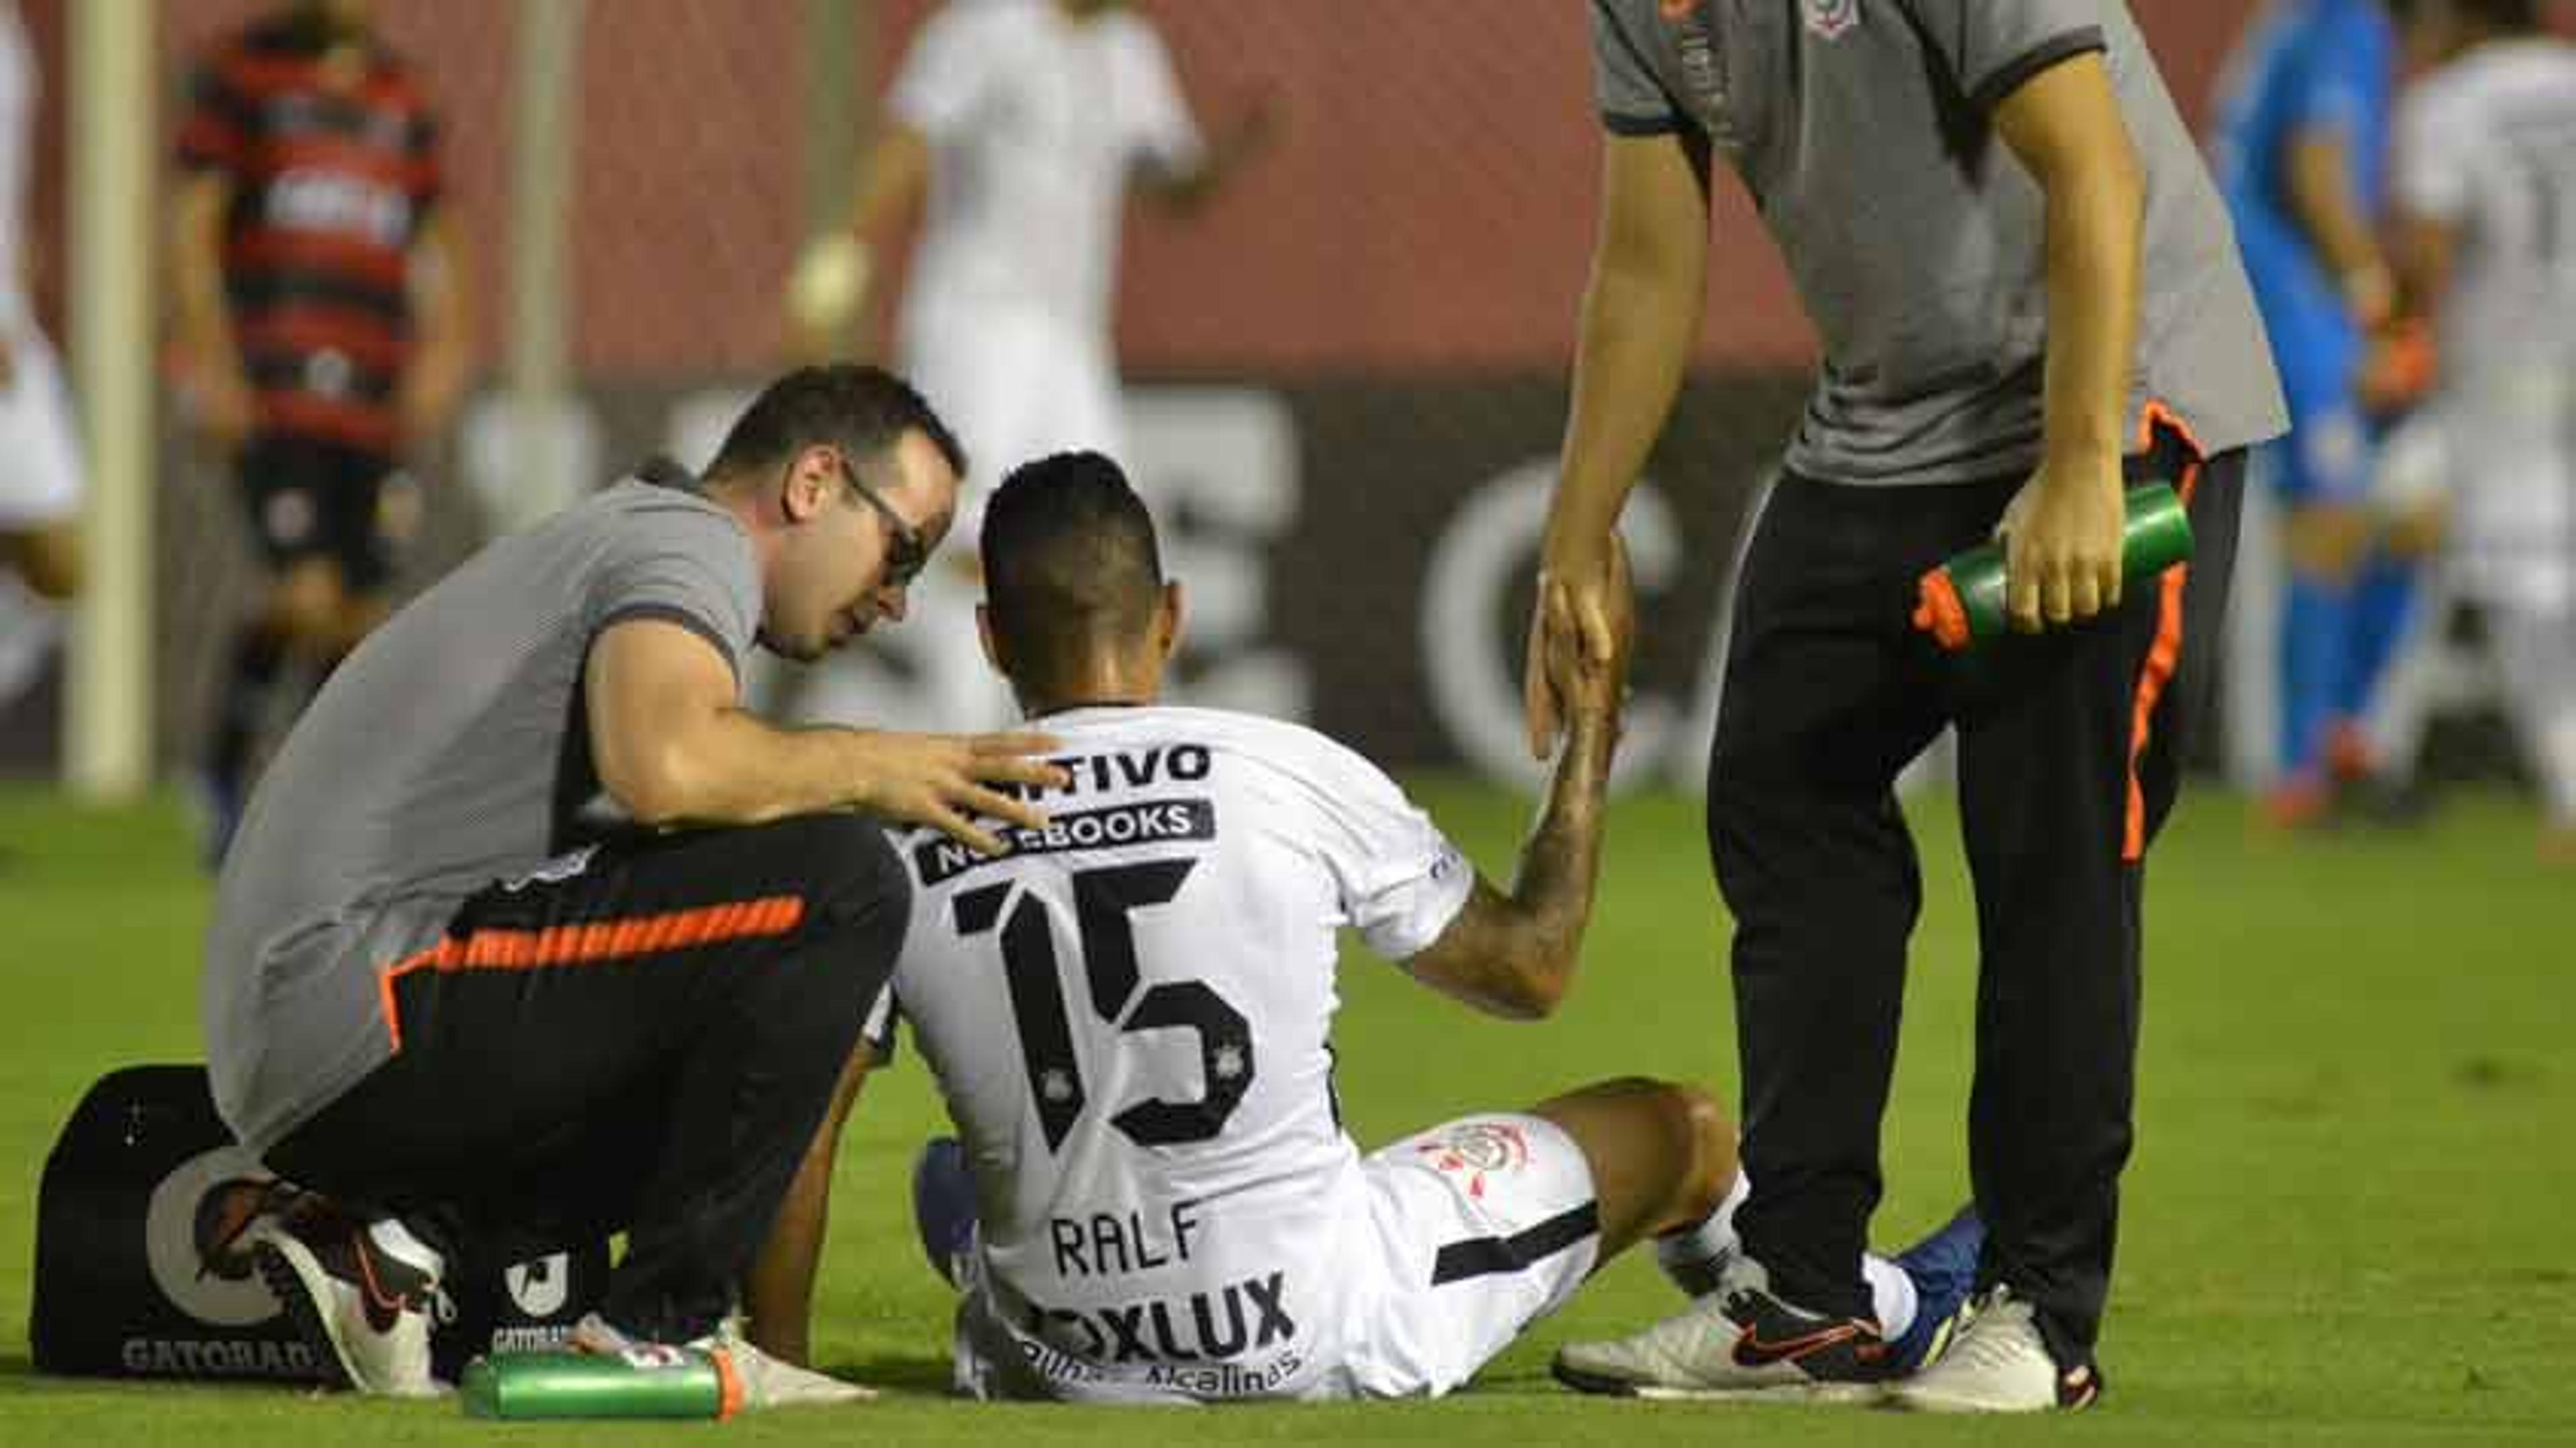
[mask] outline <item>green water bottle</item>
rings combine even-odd
[[[1957,555],[1921,577],[1913,623],[1946,649],[1955,652],[2008,631],[2004,552],[2001,544],[1990,543]],[[2134,586],[2191,556],[2192,538],[2186,507],[2171,485],[2154,481],[2127,490],[2122,558],[2124,586]]]
[[[741,1379],[725,1350],[649,1345],[612,1353],[553,1352],[504,1352],[476,1358],[467,1365],[458,1390],[466,1415],[494,1419],[727,1419],[744,1403]]]

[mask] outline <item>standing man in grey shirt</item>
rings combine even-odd
[[[206,959],[204,1006],[213,1089],[224,1120],[279,1174],[330,1203],[257,1228],[252,1250],[293,1319],[351,1387],[387,1394],[429,1393],[428,1318],[451,1271],[481,1271],[480,1250],[505,1231],[593,1241],[624,1230],[629,1246],[577,1341],[604,1348],[711,1338],[772,1221],[903,938],[910,891],[879,820],[936,826],[979,850],[999,848],[973,817],[1042,825],[1035,811],[991,786],[1056,781],[1041,735],[957,737],[769,727],[741,708],[739,674],[752,644],[810,660],[905,612],[905,590],[950,525],[966,460],[945,426],[907,384],[873,368],[798,371],[771,385],[738,421],[704,479],[658,462],[533,530],[495,542],[393,618],[335,673],[263,778],[224,865]],[[838,1388],[724,1341],[754,1404]]]
[[[1594,0],[1594,35],[1604,140],[1603,211],[1541,581],[1571,592],[1573,625],[1534,619],[1527,696],[1534,747],[1552,742],[1562,710],[1536,661],[1552,650],[1605,650],[1610,530],[1670,407],[1704,309],[1711,160],[1722,155],[1751,191],[1823,340],[1823,371],[1743,566],[1709,786],[1708,828],[1718,883],[1731,909],[1749,1199],[1715,1292],[1634,1339],[1565,1348],[1557,1374],[1586,1390],[1875,1398],[1890,1360],[1858,1268],[1868,1219],[1879,1197],[1878,1135],[1895,1054],[1907,940],[1921,892],[1913,846],[1891,791],[1897,772],[1948,724],[1959,729],[1961,820],[1977,891],[1982,955],[1970,1151],[1977,1204],[1990,1227],[1975,1307],[1946,1356],[1893,1393],[1914,1408],[2005,1411],[2087,1406],[2102,1388],[2093,1354],[2111,1271],[2118,1179],[2131,1145],[2143,850],[2175,798],[2179,727],[2202,683],[2233,551],[2244,447],[2280,432],[2283,407],[2227,216],[2120,0]],[[1908,624],[1916,577],[1993,533],[2006,539],[2013,637],[1951,659]],[[2189,499],[2197,558],[2155,580],[2120,577],[2123,472],[2171,476]]]

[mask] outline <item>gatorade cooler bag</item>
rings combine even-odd
[[[123,1068],[98,1081],[77,1106],[46,1162],[40,1189],[30,1339],[35,1367],[53,1373],[130,1377],[261,1379],[311,1383],[327,1376],[314,1350],[301,1341],[252,1265],[243,1237],[252,1220],[295,1195],[232,1139],[214,1109],[203,1067],[166,1065]],[[605,1241],[567,1249],[524,1243],[504,1250],[511,1265],[494,1280],[449,1282],[456,1318],[435,1326],[432,1342],[435,1371],[454,1382],[469,1359],[488,1350],[553,1347],[604,1292],[609,1263]]]

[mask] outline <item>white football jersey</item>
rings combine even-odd
[[[2450,224],[2456,238],[2451,274],[2440,320],[2444,372],[2463,378],[2526,367],[2537,357],[2576,357],[2576,175],[2576,44],[2539,37],[2481,45],[2429,74],[2406,93],[2398,112],[2394,176],[2397,199],[2406,210]]]
[[[1352,1286],[1341,1248],[1363,1208],[1359,1150],[1341,1128],[1332,1077],[1338,930],[1352,926],[1378,955],[1404,961],[1434,943],[1469,898],[1475,871],[1386,775],[1357,754],[1302,726],[1220,710],[1156,706],[1081,709],[1033,721],[1063,741],[1072,788],[1042,795],[1047,830],[1006,829],[1013,852],[991,860],[926,830],[904,841],[917,893],[892,987],[967,1147],[978,1188],[983,1278],[1031,1354],[1058,1354],[1054,1377],[1149,1375],[1189,1364],[1279,1391],[1332,1357]]]
[[[901,67],[889,101],[891,113],[926,137],[934,154],[929,200],[906,297],[907,346],[917,352],[935,341],[917,336],[920,317],[955,316],[959,308],[993,309],[1057,319],[1085,336],[1105,338],[1110,324],[1119,227],[1129,170],[1139,162],[1182,173],[1196,166],[1203,148],[1157,32],[1142,17],[1120,10],[1077,21],[1052,0],[954,0],[928,19]]]
[[[2433,408],[2448,443],[2450,503],[2446,545],[2457,586],[2473,596],[2547,610],[2564,609],[2576,594],[2576,45],[2537,37],[2482,44],[2426,76],[2407,94],[2398,113],[2397,196],[2407,210],[2448,224],[2454,236],[2451,274],[2440,306],[2441,380]]]

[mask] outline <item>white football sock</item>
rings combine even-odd
[[[1656,1237],[1653,1246],[1658,1266],[1685,1294],[1696,1298],[1714,1291],[1725,1266],[1742,1248],[1733,1225],[1735,1213],[1751,1194],[1749,1175],[1739,1170],[1734,1184],[1717,1208],[1698,1224]],[[1863,1255],[1862,1274],[1871,1291],[1873,1310],[1885,1339],[1900,1337],[1913,1323],[1920,1301],[1913,1279],[1893,1261],[1871,1254]]]
[[[1698,1224],[1658,1236],[1654,1242],[1654,1253],[1660,1269],[1687,1295],[1695,1298],[1714,1291],[1723,1269],[1741,1248],[1733,1226],[1734,1213],[1750,1195],[1749,1177],[1739,1169],[1734,1184],[1718,1206]]]
[[[1913,1323],[1919,1307],[1919,1296],[1913,1279],[1896,1263],[1873,1254],[1865,1254],[1861,1263],[1863,1276],[1871,1290],[1874,1312],[1880,1325],[1882,1338],[1892,1340],[1901,1336]]]

